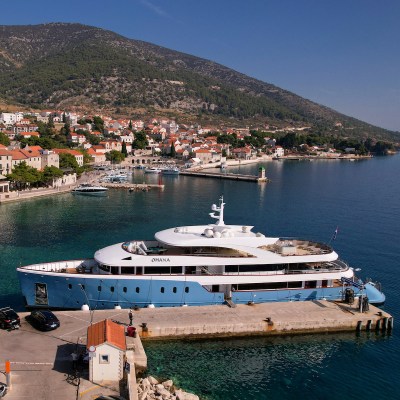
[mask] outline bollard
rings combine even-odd
[[[382,329],[383,331],[387,330],[387,328],[388,318],[386,317],[384,318],[383,319]]]
[[[380,330],[381,326],[381,321],[380,319],[376,321],[376,325],[375,330],[378,331]]]
[[[358,321],[356,331],[357,329],[357,332],[361,331],[362,327],[362,321]]]
[[[11,368],[10,361],[8,360],[6,360],[5,364],[6,382],[8,389],[11,389],[12,387],[11,372]]]
[[[392,331],[393,327],[393,317],[390,317],[388,320],[388,327],[387,327],[389,331]]]
[[[367,321],[366,330],[369,331],[371,330],[372,320],[369,320]]]

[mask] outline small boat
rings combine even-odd
[[[162,170],[162,174],[165,175],[179,175],[180,171],[177,167],[167,167],[163,169]]]
[[[162,172],[161,168],[155,167],[149,167],[144,169],[144,172],[150,174],[158,174]]]
[[[103,196],[107,194],[108,188],[102,186],[98,186],[90,184],[86,183],[88,184],[82,184],[78,186],[72,190],[72,194],[88,195],[93,196]]]

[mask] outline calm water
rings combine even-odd
[[[96,249],[127,239],[150,238],[155,231],[176,225],[193,225],[207,223],[211,205],[223,194],[226,201],[225,223],[254,224],[254,230],[273,236],[299,236],[328,242],[337,225],[340,229],[334,246],[344,260],[361,269],[360,277],[372,277],[382,283],[387,299],[385,307],[395,317],[395,330],[391,336],[368,334],[315,335],[286,338],[255,338],[228,340],[168,342],[146,344],[151,374],[172,378],[179,385],[207,399],[285,399],[311,398],[320,399],[389,399],[400,398],[398,367],[400,360],[400,343],[396,325],[400,312],[400,297],[397,278],[400,266],[400,155],[359,162],[330,161],[266,163],[267,174],[273,182],[268,185],[187,177],[163,177],[166,190],[135,193],[112,191],[107,198],[75,197],[69,194],[0,206],[0,305],[11,305],[23,309],[14,267],[27,263],[92,256]],[[134,181],[157,181],[158,177],[135,171]],[[256,173],[256,165],[240,168],[242,173]]]

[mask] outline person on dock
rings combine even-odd
[[[132,326],[133,320],[133,316],[132,309],[130,309],[129,312],[129,326]]]

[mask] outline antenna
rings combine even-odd
[[[223,200],[223,196],[221,196],[219,200],[220,202],[219,207],[217,207],[214,203],[211,208],[213,212],[214,211],[216,211],[211,213],[209,213],[210,217],[211,217],[218,220],[216,224],[218,226],[224,226],[225,224],[223,218],[223,214],[225,202],[224,204]],[[219,211],[219,215],[217,215],[214,213]]]

